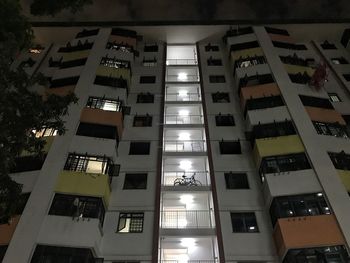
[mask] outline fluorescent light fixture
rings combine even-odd
[[[187,221],[186,219],[178,219],[178,226],[181,227],[186,227],[188,222]]]
[[[181,195],[180,198],[180,202],[184,204],[191,204],[193,201],[193,197],[192,195],[184,194],[186,195]]]
[[[178,73],[177,79],[181,81],[184,81],[188,79],[188,77],[187,73],[183,72],[179,72],[181,73]]]
[[[189,140],[190,138],[190,134],[186,132],[181,132],[178,137],[179,140]]]
[[[255,230],[255,226],[250,226],[249,229],[251,230]]]
[[[181,240],[181,245],[188,248],[192,248],[196,246],[195,241],[195,239],[191,238],[184,238],[182,239]]]
[[[191,161],[183,160],[184,161],[180,161],[179,167],[181,168],[179,169],[187,170],[191,168],[192,167],[192,163]]]
[[[188,91],[186,90],[179,90],[178,94],[179,94],[180,97],[186,97],[188,95]]]
[[[188,116],[189,115],[189,111],[187,110],[179,110],[178,113],[178,115],[183,116]]]
[[[317,196],[322,196],[324,194],[320,193],[317,193]]]

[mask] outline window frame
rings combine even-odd
[[[143,233],[144,223],[144,212],[130,212],[124,211],[119,213],[117,229],[116,233],[120,233],[124,234],[129,233]],[[130,225],[132,224],[132,219],[135,218],[141,218],[141,226],[140,230],[136,231],[130,231]],[[125,228],[128,223],[127,219],[129,219],[129,225],[128,227],[129,231],[126,232],[120,231]],[[125,227],[121,228],[121,220],[123,217],[124,215],[125,221],[124,226]]]
[[[123,190],[145,190],[147,189],[148,175],[147,173],[125,173],[123,188]],[[137,177],[143,177],[141,176],[145,177],[141,179],[141,183],[139,181],[138,186],[139,187],[130,187],[132,186],[132,182],[131,185],[127,185],[128,176],[129,177],[134,177],[132,176],[136,177],[134,179]],[[140,186],[141,185],[141,188]]]
[[[232,229],[232,233],[260,233],[259,228],[255,212],[230,212],[231,221]],[[234,215],[237,215],[236,220],[239,218],[243,222],[241,222],[243,227],[239,230],[236,228],[235,230],[234,221]],[[248,225],[247,222],[250,216],[251,217],[255,223],[255,225]],[[254,227],[254,231],[250,228],[253,227]],[[251,230],[253,231],[248,231]]]

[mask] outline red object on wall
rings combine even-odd
[[[321,61],[323,62],[319,63],[312,77],[311,78],[310,83],[309,81],[310,86],[314,87],[318,90],[322,87],[323,87],[325,82],[328,81],[328,77],[327,66],[325,61]]]

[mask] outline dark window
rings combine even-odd
[[[227,37],[232,37],[242,35],[249,34],[253,33],[253,28],[251,27],[246,27],[242,28],[238,26],[233,28],[231,26],[229,30],[228,30],[223,38],[226,43]]]
[[[51,56],[49,59],[49,67],[60,67],[61,63],[62,63],[63,57],[62,57],[58,60],[54,60]]]
[[[243,58],[239,58],[239,59],[235,61],[235,68],[244,68],[257,65],[259,64],[263,64],[267,63],[266,58],[263,56],[253,56],[251,57],[250,56]]]
[[[10,169],[10,173],[26,172],[29,171],[40,170],[45,161],[46,155],[42,155],[44,156],[27,156],[17,157],[15,160],[15,166]]]
[[[146,189],[147,187],[147,174],[145,173],[134,173],[132,174],[126,174],[125,177],[124,185],[123,189]]]
[[[103,259],[94,258],[93,254],[91,250],[86,248],[61,247],[50,246],[44,245],[37,245],[35,251],[31,260],[31,263],[89,263],[102,263]]]
[[[8,246],[9,245],[0,245],[0,261],[1,263],[6,253]]]
[[[260,98],[250,99],[247,100],[245,105],[245,109],[244,116],[246,116],[246,112],[250,110],[254,110],[261,109],[279,107],[285,105],[281,96],[277,95],[279,96],[272,96]]]
[[[300,95],[299,96],[301,100],[303,105],[306,106],[322,108],[329,109],[334,109],[333,105],[332,104],[329,100],[329,99],[315,97]]]
[[[291,135],[296,134],[296,132],[292,122],[288,121],[284,121],[286,122],[277,122],[265,124],[259,124],[253,127],[253,137],[254,139],[267,138],[283,136]]]
[[[225,178],[226,186],[227,189],[249,189],[249,185],[247,177],[247,174],[243,173],[237,173],[229,172],[224,174]]]
[[[101,198],[94,197],[80,196],[60,194],[56,193],[53,200],[49,211],[49,215],[67,216],[75,218],[95,218],[100,220],[102,226],[105,214],[105,209]]]
[[[154,95],[150,93],[143,94],[145,93],[141,93],[137,95],[137,103],[154,103]]]
[[[104,76],[96,76],[94,82],[94,84],[105,86],[109,86],[117,88],[123,88],[127,89],[127,82],[125,79],[121,78],[116,78]]]
[[[240,142],[239,140],[235,141],[225,141],[223,140],[219,142],[220,152],[222,154],[241,154],[241,147]]]
[[[150,58],[146,59],[144,56],[142,63],[143,66],[148,67],[152,67],[157,66],[157,59],[155,57],[152,59],[148,59]]]
[[[317,122],[313,122],[315,128],[318,134],[322,135],[326,135],[344,138],[349,138],[349,136],[347,132],[347,127],[339,124],[337,123],[327,123]]]
[[[103,56],[100,62],[100,65],[107,66],[105,67],[118,68],[124,68],[129,69],[130,67],[130,62],[128,61],[118,59],[114,58],[110,58],[106,56],[104,58]]]
[[[110,139],[116,139],[118,142],[118,134],[117,127],[115,126],[96,124],[80,122],[76,135],[91,137],[101,138]]]
[[[250,76],[246,75],[242,78],[240,78],[239,83],[239,88],[252,86],[266,84],[273,83],[275,82],[271,74],[265,74],[261,75],[257,74],[258,75],[254,75]]]
[[[234,234],[235,233],[254,233],[259,232],[259,231],[256,219],[255,214],[254,212],[244,213],[235,213],[231,212],[231,221]]]
[[[341,43],[346,49],[350,40],[350,28],[346,29],[345,29],[342,36],[341,41]]]
[[[87,40],[83,43],[79,40],[76,46],[72,46],[69,41],[66,46],[67,47],[63,47],[59,48],[58,52],[67,53],[79,51],[88,50],[92,48],[93,44],[93,42],[91,43]]]
[[[337,93],[328,93],[328,95],[330,99],[331,102],[341,102],[341,100],[338,95]]]
[[[76,85],[79,79],[79,76],[75,76],[77,77],[71,77],[59,79],[52,80],[51,83],[50,88],[57,88],[70,85]]]
[[[225,83],[226,81],[225,76],[223,75],[210,75],[209,78],[209,82],[212,83]]]
[[[87,60],[87,58],[83,58],[81,59],[66,61],[64,61],[60,63],[60,69],[62,69],[74,67],[85,65],[85,64]]]
[[[207,65],[210,66],[222,66],[222,60],[220,59],[213,59],[211,56],[208,60],[207,58]]]
[[[246,49],[248,49],[260,47],[259,43],[256,41],[252,41],[250,42],[240,43],[231,45],[230,50],[231,52],[238,51]]]
[[[306,72],[302,73],[298,72],[300,73],[294,74],[288,74],[291,81],[291,82],[299,84],[304,84],[304,85],[309,83],[311,79],[311,78]]]
[[[282,218],[304,216],[311,216],[316,215],[331,214],[330,208],[328,206],[322,193],[316,193],[312,194],[275,197],[272,202],[270,209],[270,214],[273,226],[275,224],[278,218]]]
[[[131,142],[130,145],[129,151],[129,155],[149,155],[150,153],[150,142]]]
[[[156,44],[152,44],[154,45],[145,45],[144,48],[144,52],[158,52],[158,45]]]
[[[350,81],[350,74],[343,74],[343,78],[344,77],[346,81]]]
[[[344,246],[335,246],[329,247],[326,246],[322,247],[311,248],[293,249],[289,249],[288,252],[283,261],[283,263],[341,263],[348,263],[349,259],[348,254]]]
[[[330,152],[328,153],[333,164],[336,169],[345,170],[350,170],[350,154],[348,154],[343,151],[342,151],[338,153]]]
[[[215,92],[217,93],[212,93],[212,99],[214,103],[229,103],[230,101],[229,93],[219,92]]]
[[[122,233],[143,233],[143,229],[144,213],[120,213],[119,215],[119,219],[117,232]]]
[[[208,52],[213,51],[211,52],[215,52],[219,51],[219,46],[215,45],[213,45],[210,43],[208,43],[205,47],[205,51]]]
[[[151,127],[152,125],[152,116],[148,115],[144,115],[140,116],[134,116],[133,125],[135,127]]]
[[[83,29],[83,30],[79,32],[76,36],[76,38],[80,38],[92,36],[97,35],[99,31],[99,29],[95,29],[89,30]]]
[[[235,125],[235,121],[233,115],[229,114],[225,115],[223,115],[220,114],[215,116],[216,126],[233,126]]]
[[[301,170],[310,169],[311,167],[305,153],[299,153],[295,154],[285,155],[265,157],[262,160],[259,171],[262,178],[263,179],[264,174],[275,173],[280,173],[284,172]]]
[[[122,111],[122,102],[118,100],[115,100],[103,98],[93,97],[89,97],[86,106],[87,108],[100,109],[104,110],[105,111],[115,111],[119,112]]]
[[[272,41],[274,47],[282,48],[286,49],[295,50],[307,50],[307,47],[306,46],[302,44],[298,44],[283,42],[276,41]]]
[[[349,62],[343,57],[340,57],[336,58],[331,58],[331,60],[333,63],[334,64],[349,64]]]
[[[156,81],[156,76],[140,76],[140,80],[139,82],[144,84],[155,83]]]
[[[111,35],[123,36],[133,38],[137,38],[137,34],[136,31],[126,29],[118,28],[113,28],[111,32]]]
[[[280,56],[281,61],[285,64],[301,66],[308,67],[314,64],[315,62],[315,60],[311,58],[310,59],[306,59],[300,58],[294,53],[293,57],[292,55],[284,56]]]
[[[276,34],[282,35],[289,36],[289,35],[288,31],[284,29],[274,28],[269,27],[265,27],[265,29],[267,33]]]
[[[36,62],[31,58],[30,57],[26,60],[21,62],[19,66],[19,67],[28,68],[33,67]]]
[[[23,213],[24,210],[31,193],[22,193],[19,198],[18,206],[16,208],[15,214],[19,215]]]
[[[330,43],[326,40],[327,41],[323,41],[325,42],[321,44],[321,47],[326,50],[337,49],[335,45],[331,43]]]

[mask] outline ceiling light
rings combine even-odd
[[[195,239],[191,238],[183,238],[181,241],[181,245],[185,247],[190,248],[195,247]]]
[[[189,111],[187,110],[179,110],[178,114],[181,116],[188,116],[189,115]]]
[[[322,196],[324,194],[320,193],[317,193],[317,196]]]
[[[183,132],[179,134],[178,139],[181,140],[189,140],[190,138],[190,134],[186,132]]]
[[[186,97],[188,95],[188,91],[186,90],[179,90],[178,94],[179,94],[180,97]]]
[[[183,72],[179,72],[181,73],[178,73],[177,79],[181,81],[184,81],[188,79],[187,74],[188,73]]]
[[[180,161],[179,167],[181,168],[179,169],[187,170],[191,168],[192,167],[192,163],[191,161],[183,160],[184,161]]]
[[[193,201],[193,197],[192,195],[184,194],[186,195],[181,195],[180,198],[180,202],[184,204],[191,204]]]

